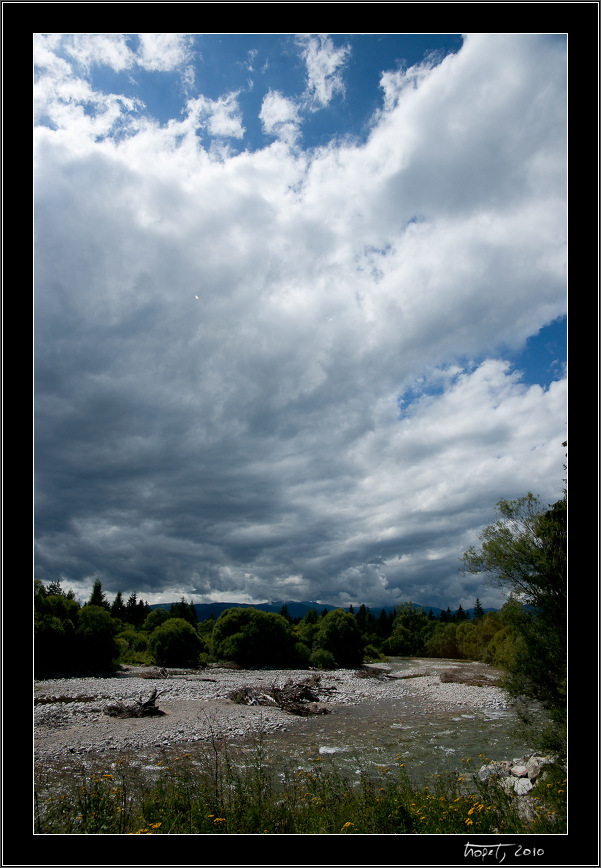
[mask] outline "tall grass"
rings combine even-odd
[[[309,767],[279,772],[272,770],[261,735],[250,752],[239,753],[214,734],[209,744],[173,759],[152,781],[143,782],[126,763],[117,764],[111,773],[82,775],[80,780],[65,784],[62,790],[39,788],[36,794],[34,830],[39,834],[365,834],[416,833],[428,834],[487,833],[561,833],[566,831],[565,773],[560,771],[537,786],[524,811],[524,800],[508,794],[494,776],[485,782],[469,774],[436,776],[421,782],[411,780],[399,758],[392,766],[379,766],[373,774],[362,773],[357,780],[350,780],[328,759],[317,758],[309,762]]]

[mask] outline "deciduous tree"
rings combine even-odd
[[[561,731],[565,725],[566,715],[567,643],[567,500],[565,496],[550,507],[544,507],[531,492],[514,501],[501,500],[497,505],[499,520],[482,531],[480,548],[471,548],[464,554],[464,567],[467,572],[487,574],[491,582],[511,592],[514,603],[505,611],[504,619],[521,641],[515,641],[513,661],[506,684],[514,696],[525,695],[535,699],[545,707]]]

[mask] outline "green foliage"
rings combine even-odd
[[[93,606],[100,607],[108,610],[110,608],[102,588],[101,581],[97,578],[94,583],[92,593],[90,599],[87,604]]]
[[[294,641],[294,655],[293,662],[296,667],[301,668],[307,668],[311,665],[310,661],[311,651],[309,647],[302,641]]]
[[[457,658],[459,654],[456,636],[457,626],[454,622],[436,622],[430,635],[424,645],[424,654],[429,657],[442,658]]]
[[[362,649],[361,632],[353,615],[345,613],[343,609],[330,610],[320,621],[319,628],[314,638],[314,649],[320,648],[331,653],[338,666],[345,668],[361,665],[362,659]]]
[[[105,672],[114,670],[125,653],[126,661],[131,658],[132,647],[129,640],[117,639],[117,635],[123,630],[124,619],[117,616],[127,613],[128,607],[123,606],[121,594],[118,594],[112,606],[107,603],[100,580],[95,581],[90,599],[83,607],[76,601],[73,591],[64,592],[59,582],[50,582],[46,588],[41,581],[36,580],[34,599],[34,677],[85,672]],[[147,604],[136,601],[134,596],[135,611],[139,614],[148,609]],[[135,653],[143,654],[139,646]]]
[[[295,641],[292,627],[283,616],[252,608],[233,607],[224,611],[215,623],[212,636],[212,653],[217,659],[231,660],[244,665],[254,666],[263,665],[290,665],[295,659]]]
[[[50,674],[73,671],[76,665],[75,638],[80,606],[72,597],[65,594],[60,587],[60,583],[54,583],[50,594],[41,583],[38,583],[34,597],[34,673],[37,678]]]
[[[161,607],[151,610],[142,623],[141,628],[143,631],[150,634],[155,629],[166,621],[171,617],[169,611]]]
[[[289,769],[280,776],[272,766],[261,739],[237,761],[227,742],[215,736],[208,747],[172,759],[154,783],[138,784],[124,764],[105,774],[84,772],[79,779],[66,779],[62,791],[40,789],[36,794],[35,830],[39,834],[427,834],[475,835],[562,834],[567,831],[565,770],[559,768],[539,785],[527,816],[519,807],[519,800],[509,795],[494,775],[484,782],[465,774],[438,776],[421,781],[410,779],[399,759],[390,766],[381,766],[369,773],[363,771],[357,781],[347,778],[331,761],[315,758],[306,769]]]
[[[112,618],[108,609],[102,606],[87,604],[79,613],[76,635],[77,669],[81,671],[101,672],[115,670],[119,657],[119,645],[116,640],[119,628],[118,623]]]
[[[197,667],[199,662],[199,656],[205,649],[201,640],[193,626],[184,619],[172,617],[157,627],[150,636],[148,647],[153,660],[156,664],[167,667]]]
[[[424,653],[426,643],[433,629],[433,625],[425,612],[418,606],[410,602],[405,602],[396,607],[396,613],[390,638],[385,642],[383,647],[387,654],[402,656],[418,656]]]
[[[480,602],[479,598],[476,598],[473,614],[473,620],[476,621],[484,616],[485,614]]]
[[[309,665],[314,668],[321,669],[330,670],[338,668],[338,665],[333,655],[330,651],[320,647],[319,647],[310,652]]]
[[[471,572],[486,572],[494,583],[511,591],[512,596],[503,613],[503,622],[511,631],[513,639],[506,687],[515,698],[525,696],[538,701],[550,715],[559,738],[565,733],[567,710],[567,503],[566,497],[545,510],[537,499],[531,493],[515,501],[501,501],[496,505],[500,519],[482,532],[480,549],[470,548],[464,555],[465,569]]]
[[[458,651],[458,656],[465,659],[480,660],[482,652],[480,632],[475,624],[467,620],[463,620],[456,625],[456,639]]]
[[[181,618],[187,621],[195,627],[198,621],[195,609],[193,603],[186,603],[183,596],[178,603],[173,603],[170,608],[169,613],[171,617]]]
[[[122,592],[119,590],[111,606],[110,612],[112,617],[122,621],[126,620],[125,619],[125,605],[123,601]]]
[[[143,665],[151,663],[151,658],[148,651],[149,639],[149,635],[144,630],[136,631],[132,625],[126,625],[124,629],[119,632],[117,639],[120,648],[119,659],[121,663],[132,665]]]
[[[136,601],[136,596],[135,593],[131,595],[126,608],[126,620],[137,628],[140,627],[151,610],[148,604],[141,600]]]
[[[480,536],[482,543],[481,548],[470,547],[463,557],[465,571],[472,573],[487,573],[494,584],[509,589],[524,604],[551,614],[559,621],[565,615],[567,586],[567,504],[565,498],[548,509],[543,508],[535,496],[530,493],[514,501],[500,500],[497,505],[499,520],[485,529]]]
[[[320,619],[315,607],[307,612],[305,616],[295,628],[298,639],[311,650],[313,648],[315,637],[319,629]]]
[[[513,632],[509,626],[502,626],[491,638],[486,648],[483,660],[488,664],[507,671],[511,670],[514,664],[515,656],[515,640]]]
[[[373,645],[369,644],[363,647],[363,662],[373,662],[379,660],[386,659],[384,654],[376,647]]]

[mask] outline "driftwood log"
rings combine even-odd
[[[400,677],[392,674],[388,671],[390,670],[379,667],[367,666],[363,666],[356,670],[355,675],[356,677],[371,678],[375,678],[379,680],[386,680],[397,679]]]
[[[314,676],[299,682],[288,681],[281,687],[274,685],[269,689],[246,686],[233,690],[226,697],[239,704],[279,707],[290,713],[303,716],[329,713],[327,706],[320,702],[317,690],[319,683],[319,677]]]
[[[136,718],[157,716],[161,716],[166,713],[160,710],[156,704],[158,693],[156,687],[149,698],[143,701],[141,697],[131,703],[127,704],[120,702],[109,705],[105,708],[104,713],[109,716],[120,718]]]

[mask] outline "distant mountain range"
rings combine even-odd
[[[230,602],[220,602],[201,604],[193,604],[199,621],[203,621],[213,616],[216,620],[223,611],[233,607],[252,608],[268,612],[279,613],[284,605],[291,618],[304,618],[309,610],[314,609],[320,614],[324,609],[329,611],[340,607],[349,612],[349,607],[342,607],[310,601],[273,601],[257,604],[250,604]],[[377,606],[373,607],[367,607],[371,613],[377,617],[384,608],[387,614],[395,611],[396,606]],[[439,618],[442,609],[432,606],[422,606],[415,603],[427,613],[431,610],[434,617]],[[170,609],[171,603],[151,604],[150,609],[162,608]],[[463,610],[471,618],[474,612],[473,608]],[[358,611],[361,605],[353,606],[354,613]],[[497,611],[489,608],[483,612]],[[452,614],[457,610],[451,610]]]

